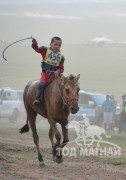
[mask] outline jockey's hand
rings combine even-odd
[[[35,38],[33,38],[32,41],[33,44],[38,44]]]
[[[58,71],[55,71],[54,74],[56,78],[58,77],[59,73]]]

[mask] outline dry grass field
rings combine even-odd
[[[85,45],[64,45],[62,50],[66,57],[64,75],[67,76],[70,74],[75,74],[73,75],[81,74],[80,81],[80,85],[81,89],[90,90],[95,90],[107,94],[114,94],[116,99],[120,101],[122,93],[125,93],[125,67],[126,63],[125,58],[125,47],[88,47]],[[18,44],[7,50],[5,55],[8,61],[6,63],[1,56],[0,69],[0,79],[1,81],[0,86],[9,86],[16,89],[24,89],[25,85],[31,80],[40,78],[41,68],[41,58],[40,54],[36,54],[31,47],[31,41],[29,40],[26,45]],[[4,48],[0,48],[1,53]],[[15,52],[16,49],[16,54]]]
[[[125,143],[126,137],[123,135],[117,135],[113,136],[113,142],[116,136],[116,143],[122,146],[122,152],[121,156],[114,157],[84,156],[81,157],[79,156],[76,157],[72,156],[71,157],[67,156],[64,157],[64,162],[61,164],[54,163],[52,159],[51,147],[50,142],[48,138],[48,132],[49,126],[46,120],[42,120],[37,124],[38,132],[40,139],[40,145],[43,156],[45,163],[45,167],[39,166],[37,159],[37,155],[36,148],[33,142],[32,137],[31,131],[25,134],[19,134],[19,130],[22,126],[24,124],[24,120],[19,120],[17,124],[10,124],[7,119],[1,119],[0,132],[0,179],[5,180],[12,180],[14,179],[19,180],[23,179],[23,180],[27,179],[32,180],[30,179],[39,180],[41,179],[46,180],[54,180],[58,179],[75,180],[79,179],[90,180],[95,180],[99,179],[104,180],[122,180],[126,179],[126,170],[125,172],[126,164],[126,154]],[[69,133],[70,138],[72,138],[71,130]]]

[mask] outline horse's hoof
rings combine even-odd
[[[53,159],[54,162],[59,163],[63,163],[63,158],[55,157]]]
[[[45,162],[43,161],[39,161],[39,165],[40,167],[44,167],[45,166]]]

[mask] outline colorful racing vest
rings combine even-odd
[[[60,52],[54,53],[56,52],[50,51],[52,50],[48,48],[46,54],[44,62],[50,65],[55,66],[59,66],[60,63],[62,58],[62,54]]]

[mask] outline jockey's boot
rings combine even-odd
[[[43,103],[44,89],[45,91],[46,84],[44,82],[40,82],[38,88],[38,89],[35,100],[34,99],[33,105],[38,105]]]

